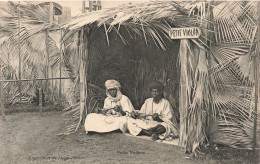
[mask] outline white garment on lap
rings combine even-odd
[[[129,118],[127,121],[127,127],[130,133],[131,134],[136,136],[140,133],[142,129],[148,130],[157,126],[157,125],[161,125],[165,127],[166,131],[166,132],[160,135],[159,138],[162,139],[163,139],[170,135],[171,131],[171,129],[169,125],[167,123],[163,122],[159,122],[151,120],[145,120]]]
[[[158,122],[151,120],[145,120],[137,119],[129,118],[127,122],[127,127],[130,133],[131,134],[136,136],[137,135],[141,132],[142,128],[143,129],[147,130],[154,127],[158,125]]]
[[[127,122],[127,127],[129,131],[132,135],[138,135],[141,131],[143,129],[148,130],[158,125],[161,125],[165,127],[166,131],[165,133],[159,136],[162,140],[163,139],[167,137],[172,133],[174,133],[174,135],[178,135],[177,125],[176,127],[173,123],[173,122],[177,124],[176,122],[176,118],[173,117],[173,111],[171,106],[168,100],[162,98],[159,103],[157,103],[153,102],[153,98],[150,98],[145,101],[139,113],[142,113],[146,115],[154,115],[152,114],[157,113],[161,116],[158,116],[165,122],[157,122],[152,120],[152,116],[145,117],[147,118],[145,119],[135,119],[129,118]]]
[[[122,106],[122,110],[125,112],[126,112],[126,116],[119,116],[121,117],[110,115],[112,116],[106,116],[102,114],[100,114],[92,113],[87,115],[84,126],[86,131],[93,131],[102,133],[107,132],[109,132],[120,129],[123,133],[125,133],[127,129],[127,121],[128,117],[130,114],[134,109],[131,102],[127,96],[123,95],[119,101],[111,101],[111,99],[107,98],[105,99],[104,106],[105,109],[109,109],[114,107],[117,105]]]
[[[120,117],[110,116],[106,116],[102,114],[91,113],[86,117],[85,124],[84,126],[86,131],[93,131],[102,133],[107,132],[109,132],[120,129],[123,133],[125,133],[127,129],[127,119],[129,118],[124,116]]]

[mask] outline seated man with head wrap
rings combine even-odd
[[[178,137],[179,133],[177,124],[176,119],[173,115],[173,110],[169,101],[163,98],[163,91],[164,87],[162,83],[161,83],[157,81],[150,86],[150,90],[151,92],[152,98],[148,98],[143,105],[140,111],[136,112],[137,113],[132,112],[131,114],[133,118],[128,119],[127,125],[128,127],[129,132],[133,135],[140,135],[144,134],[147,135],[152,136],[152,140],[163,139],[167,138],[171,133],[174,137]]]
[[[103,133],[105,132],[109,132],[120,129],[123,133],[125,133],[127,129],[127,125],[126,124],[131,112],[134,111],[133,105],[132,104],[128,97],[127,97],[121,93],[120,88],[121,87],[119,82],[115,80],[107,80],[105,83],[107,97],[104,102],[104,109],[101,110],[106,112],[103,113],[105,114],[100,114],[94,113],[88,114],[85,121],[85,131],[87,132],[91,131]]]

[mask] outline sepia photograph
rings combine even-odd
[[[181,164],[260,164],[260,97],[260,63],[260,1],[256,1],[174,0],[77,0],[28,1],[10,0],[0,0],[0,164],[7,164],[64,164],[116,163],[147,164],[152,163]]]

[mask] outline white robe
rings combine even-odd
[[[163,98],[162,98],[158,104],[153,101],[153,98],[150,98],[146,100],[141,109],[138,113],[144,113],[147,117],[144,119],[137,119],[129,118],[127,124],[129,132],[133,135],[138,135],[141,131],[143,129],[148,130],[158,125],[162,125],[166,128],[166,132],[164,134],[160,135],[160,139],[163,139],[167,137],[172,133],[174,134],[172,135],[178,136],[179,134],[176,119],[173,115],[173,110],[169,101]],[[160,119],[164,121],[163,122],[159,122],[155,121],[152,120],[152,116],[154,113],[158,113]],[[148,116],[146,115],[150,115],[151,116]]]
[[[109,132],[120,129],[123,133],[125,133],[127,129],[127,121],[130,115],[130,114],[134,109],[132,104],[128,97],[127,97],[124,95],[122,95],[121,99],[118,101],[112,101],[107,97],[104,102],[104,108],[107,109],[115,107],[117,105],[122,106],[122,110],[127,113],[126,114],[125,116],[121,116],[111,115],[109,116],[101,114],[92,113],[87,115],[84,126],[85,127],[85,131],[93,131],[102,133],[107,132]]]

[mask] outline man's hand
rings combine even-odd
[[[159,117],[158,113],[155,113],[152,115],[152,119],[156,121],[157,121],[158,117]]]
[[[121,112],[122,111],[122,107],[118,105],[116,106],[115,106],[114,110],[117,112]]]
[[[138,115],[138,113],[136,113],[133,111],[130,113],[131,117],[135,119]]]
[[[152,116],[152,118],[154,121],[163,122],[159,117],[159,114],[158,113],[154,113]]]
[[[114,110],[117,112],[121,113],[122,116],[126,115],[126,112],[123,111],[121,106],[117,105]]]

